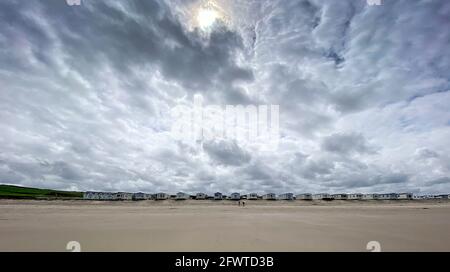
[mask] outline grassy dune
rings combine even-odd
[[[80,198],[84,197],[82,192],[58,191],[56,190],[42,189],[23,187],[8,185],[0,185],[0,199],[61,199]]]

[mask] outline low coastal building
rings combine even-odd
[[[99,194],[97,192],[93,192],[87,191],[88,192],[84,192],[83,197],[83,199],[88,200],[100,200],[99,198]]]
[[[223,197],[222,193],[218,192],[217,191],[214,195],[214,200],[222,200]]]
[[[279,200],[294,200],[294,194],[292,193],[283,193],[285,194],[280,194],[278,197]]]
[[[208,195],[207,197],[207,194],[203,193],[197,193],[195,197],[195,199],[199,200],[203,200],[207,199]]]
[[[346,200],[348,199],[348,195],[346,194],[333,194],[332,197],[333,199],[338,200]]]
[[[241,199],[241,197],[240,193],[234,192],[236,193],[232,193],[230,196],[230,200],[236,200],[234,201],[239,200]]]
[[[429,195],[428,194],[427,199],[442,199],[443,198],[442,195]]]
[[[170,196],[168,194],[164,193],[157,193],[155,196],[155,200],[165,200],[169,199]]]
[[[176,198],[174,199],[179,200],[188,200],[190,197],[190,195],[182,192],[180,192],[176,194]]]
[[[302,194],[298,194],[296,197],[297,200],[312,200],[313,198],[312,199],[312,194],[310,193],[304,193]]]
[[[438,197],[441,198],[441,197],[433,195],[414,195],[413,198],[416,199],[434,199]]]
[[[331,200],[333,199],[331,195],[327,193],[322,193],[318,194],[314,194],[313,196],[313,200]]]
[[[363,198],[363,194],[357,193],[351,193],[353,194],[348,194],[348,195],[347,199],[350,200],[362,200]]]
[[[364,194],[363,196],[363,200],[377,200],[378,198],[378,194],[368,193],[370,194]]]
[[[117,193],[105,192],[91,192],[89,191],[84,193],[83,198],[87,200],[110,200],[108,201],[114,200],[118,200]]]
[[[86,191],[88,192],[84,192],[83,195],[83,199],[89,200],[93,200],[94,196],[95,196],[94,192]]]
[[[133,196],[133,194],[131,193],[124,192],[121,192],[117,193],[117,200],[128,201],[128,200],[132,200]]]
[[[153,194],[146,194],[146,199],[149,200],[153,200],[155,195]]]
[[[263,194],[262,199],[267,200],[276,200],[277,198],[275,193],[269,193],[264,195]]]
[[[397,199],[402,200],[412,200],[413,198],[413,193],[400,193],[397,195]]]
[[[116,200],[120,200],[120,195],[117,193],[105,192],[107,193],[100,193],[101,195],[101,199],[104,200],[110,200],[108,201],[114,200],[112,201]]]
[[[258,200],[258,194],[256,193],[249,193],[251,194],[247,194],[247,200]]]
[[[378,197],[379,200],[397,200],[398,198],[398,194],[394,193],[386,193],[382,194],[379,194]]]
[[[136,201],[147,200],[152,199],[152,195],[143,193],[141,192],[137,193],[134,193],[132,196],[132,200]]]

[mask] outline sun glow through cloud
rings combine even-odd
[[[208,9],[202,8],[198,11],[197,18],[198,25],[203,29],[206,29],[210,27],[214,24],[219,17],[219,16],[218,12],[212,9],[206,8]]]

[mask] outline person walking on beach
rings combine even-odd
[[[243,207],[245,207],[245,201],[243,201],[242,205],[243,203]]]
[[[239,200],[238,202],[238,206],[241,206],[241,202]]]

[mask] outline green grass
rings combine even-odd
[[[23,187],[8,185],[0,185],[0,198],[7,199],[61,199],[80,198],[84,197],[82,192],[59,191],[55,190],[33,188]]]

